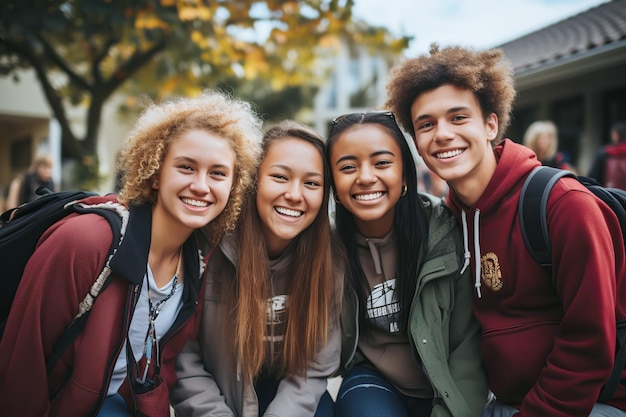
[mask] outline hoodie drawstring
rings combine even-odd
[[[463,209],[462,214],[463,241],[464,247],[464,261],[463,266],[459,274],[463,274],[466,269],[470,263],[470,257],[471,255],[468,246],[468,241],[467,220],[467,216],[465,211]]]
[[[377,274],[382,274],[382,269],[381,265],[380,254],[377,247],[376,248],[376,244],[369,239],[366,239],[374,264],[375,268]]]
[[[479,237],[479,220],[480,210],[476,208],[474,218],[474,244],[475,266],[475,286],[478,298],[481,298],[481,261]]]
[[[475,281],[474,286],[476,290],[478,298],[482,298],[481,289],[480,268],[481,270],[480,255],[479,230],[479,220],[480,210],[476,208],[474,218],[474,242],[475,264]],[[462,274],[469,265],[471,255],[468,246],[468,238],[467,215],[464,209],[461,213],[462,221],[464,252],[464,261],[463,266],[460,272]]]

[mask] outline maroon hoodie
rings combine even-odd
[[[612,369],[614,356],[616,316],[624,319],[626,261],[623,241],[615,214],[574,179],[565,177],[556,184],[548,201],[548,226],[552,244],[553,266],[556,272],[556,292],[549,273],[533,260],[524,243],[518,220],[518,200],[523,182],[532,169],[540,165],[534,153],[524,146],[506,140],[494,150],[498,164],[494,175],[479,199],[472,207],[466,207],[452,190],[449,196],[449,206],[462,224],[470,263],[475,281],[474,311],[482,327],[481,351],[488,372],[489,386],[501,402],[520,408],[519,416],[587,417]],[[626,410],[626,371],[610,405]],[[616,306],[615,300],[618,293],[620,303]]]

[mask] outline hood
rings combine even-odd
[[[477,296],[481,298],[481,268],[480,233],[480,217],[498,216],[497,210],[503,202],[511,198],[518,198],[523,182],[533,169],[541,164],[532,150],[509,139],[505,140],[493,149],[498,163],[496,169],[489,183],[476,203],[470,207],[466,206],[451,189],[449,193],[447,203],[453,213],[462,224],[464,248],[464,265],[461,273],[469,266],[472,253],[474,257],[474,277]],[[473,233],[470,241],[470,228]],[[472,223],[468,228],[468,221]]]

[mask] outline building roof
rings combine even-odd
[[[543,66],[556,64],[560,61],[567,61],[579,55],[585,55],[612,44],[626,43],[626,0],[612,0],[594,7],[588,10],[516,39],[498,46],[502,49],[517,73],[538,69]]]

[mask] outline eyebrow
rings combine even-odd
[[[289,172],[290,172],[294,171],[289,167],[285,165],[279,164],[274,164],[269,167],[271,168],[279,168]],[[305,176],[315,176],[323,178],[323,174],[318,172],[310,171],[312,172],[307,172],[306,171]]]
[[[196,163],[197,165],[198,161],[196,159],[186,156],[177,156],[179,157],[174,157],[174,162],[185,162]],[[211,165],[210,164],[211,168],[219,168],[229,170],[232,168],[229,165],[217,163]]]
[[[447,114],[455,113],[461,111],[467,111],[472,109],[468,106],[457,106],[459,107],[454,107],[447,110],[446,113]],[[413,121],[416,122],[433,117],[429,114],[421,114]]]
[[[382,155],[389,155],[394,156],[396,155],[392,152],[388,150],[381,150],[379,151],[373,152],[370,156],[370,157],[374,157]],[[346,155],[341,157],[336,161],[335,165],[339,164],[341,162],[348,160],[353,160],[357,159],[357,157],[353,155]]]

